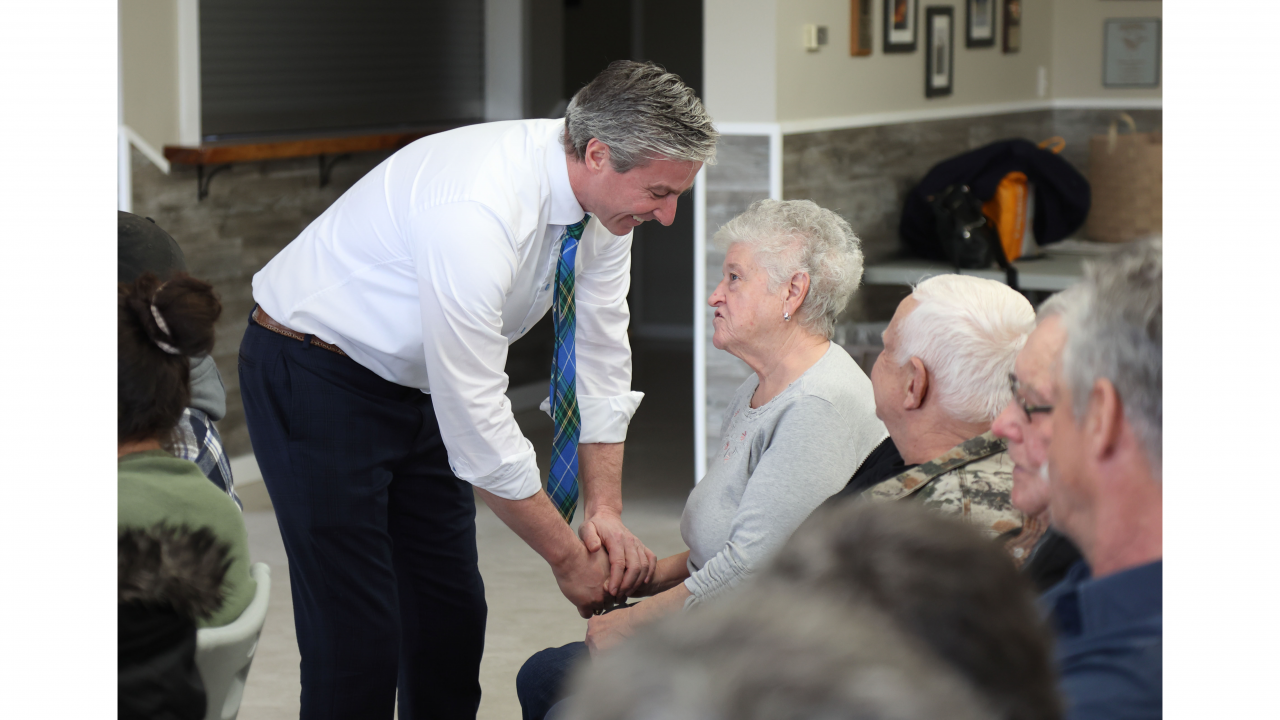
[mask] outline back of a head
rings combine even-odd
[[[902,720],[993,718],[974,694],[953,671],[896,629],[875,611],[785,589],[752,587],[729,599],[663,621],[645,629],[614,650],[597,657],[578,671],[566,717],[572,720]]]
[[[1156,478],[1162,475],[1162,239],[1154,238],[1127,246],[1111,255],[1085,264],[1083,301],[1075,311],[1066,313],[1067,340],[1063,353],[1063,376],[1072,394],[1073,408],[1078,421],[1084,416],[1095,380],[1110,379],[1123,403],[1125,417],[1143,443]]]
[[[118,283],[133,283],[145,272],[151,272],[162,280],[167,280],[177,273],[186,272],[185,258],[183,252],[174,239],[151,219],[122,211],[118,211]]]
[[[190,401],[190,357],[209,354],[214,345],[214,325],[221,312],[221,305],[210,284],[178,273],[171,280],[163,283],[148,271],[134,282],[118,284],[118,443],[164,438],[176,425]]]
[[[622,60],[614,62],[574,95],[565,111],[565,149],[583,160],[588,142],[594,137],[609,146],[612,167],[616,172],[623,173],[657,159],[714,163],[716,142],[719,136],[698,97],[678,76],[651,62]]]
[[[930,393],[936,393],[944,411],[956,420],[973,423],[992,422],[1010,400],[1007,376],[1012,371],[1017,354],[1035,325],[1035,312],[1028,300],[1016,291],[997,281],[954,274],[944,274],[927,279],[914,288],[912,296],[919,304],[903,321],[899,330],[896,361],[900,366],[914,356],[922,360],[931,377]]]
[[[1014,567],[1000,547],[960,521],[932,513],[911,503],[874,503],[854,502],[821,508],[793,536],[760,575],[761,585],[784,585],[835,598],[854,606],[870,605],[893,619],[897,626],[937,654],[976,687],[1000,718],[1011,720],[1053,719],[1061,715],[1053,666],[1051,637],[1037,609],[1033,587]]]
[[[194,664],[198,620],[214,614],[223,604],[222,582],[229,567],[230,546],[222,541],[209,529],[159,525],[146,529],[129,527],[118,534],[118,608],[117,612],[118,696],[117,718],[204,718],[207,699],[200,675]]]

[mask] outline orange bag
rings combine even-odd
[[[1038,250],[1032,230],[1034,206],[1034,187],[1023,172],[1015,171],[1006,175],[999,184],[992,198],[983,204],[983,212],[998,232],[1006,257],[1011,262],[1025,255],[1034,255]],[[1065,140],[1058,135],[1039,143],[1039,147],[1048,149],[1057,155],[1065,146]]]
[[[991,221],[998,233],[1006,256],[1010,262],[1022,256],[1025,237],[1028,231],[1029,219],[1027,215],[1030,193],[1030,189],[1027,177],[1023,172],[1015,171],[1007,174],[1000,182],[994,195],[983,206],[983,212]]]

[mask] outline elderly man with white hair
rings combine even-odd
[[[1010,503],[1012,465],[1004,443],[990,433],[992,422],[1009,400],[1008,374],[1034,323],[1035,311],[1023,296],[1000,282],[949,273],[927,279],[902,301],[883,336],[884,347],[871,372],[877,415],[888,429],[893,447],[876,448],[881,459],[895,450],[901,455],[902,471],[886,479],[872,478],[869,485],[864,474],[856,474],[840,496],[857,494],[877,502],[913,498],[938,511],[963,517],[991,537],[1017,534],[1023,527],[1023,515]],[[1023,545],[1030,539],[1022,538],[1012,542]]]

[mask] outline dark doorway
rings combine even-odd
[[[679,76],[698,92],[702,82],[702,3],[670,0],[564,0],[563,88],[567,99],[613,61],[621,59],[652,60]],[[635,230],[631,296],[633,341],[647,340],[692,343],[693,256],[693,223],[691,194],[681,199],[674,224],[667,227],[650,221]]]
[[[651,221],[637,228],[633,241],[631,292],[629,298],[633,355],[633,388],[647,394],[628,431],[623,493],[630,499],[682,499],[693,486],[692,328],[693,322],[693,205],[691,193],[680,199],[676,219],[668,228]],[[529,60],[530,116],[561,117],[570,97],[616,59],[652,60],[678,75],[700,95],[702,80],[702,0],[530,0],[532,35],[552,42],[552,47],[534,42]],[[551,339],[533,332],[512,348],[507,371],[512,372],[527,348],[537,355],[519,375],[542,379]],[[530,411],[516,416],[538,452],[541,468],[550,447],[550,421],[542,412]],[[555,39],[557,19],[563,34]]]

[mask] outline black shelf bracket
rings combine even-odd
[[[326,163],[326,155],[322,154],[318,156],[320,176],[319,179],[319,187],[323,188],[329,183],[332,169],[339,162],[350,159],[351,155],[348,153],[335,156]]]
[[[206,176],[204,164],[201,164],[197,166],[197,196],[198,202],[208,196],[208,190],[210,182],[215,175],[231,167],[231,164],[224,164],[213,168]]]

